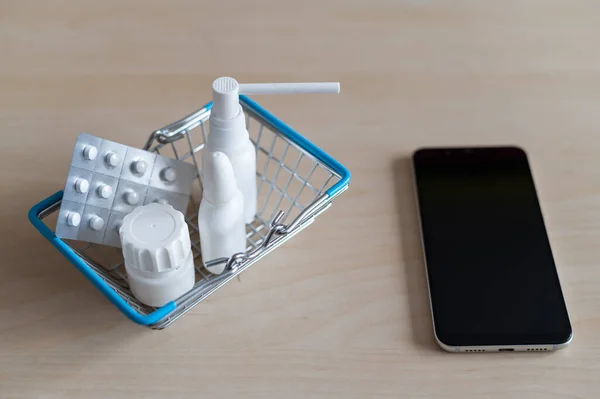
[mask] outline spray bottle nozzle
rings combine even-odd
[[[212,111],[217,118],[224,119],[231,119],[236,117],[239,112],[239,94],[257,95],[262,94],[297,94],[320,93],[340,93],[340,86],[339,82],[292,83],[264,83],[240,84],[234,79],[230,77],[222,77],[215,80],[212,87],[213,95],[213,107]]]

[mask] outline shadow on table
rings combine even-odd
[[[393,179],[395,199],[401,238],[401,256],[405,277],[404,282],[406,295],[408,299],[409,312],[412,325],[412,332],[414,343],[423,348],[432,349],[438,348],[434,338],[426,278],[421,245],[416,204],[413,185],[411,163],[410,156],[395,159],[393,166]]]

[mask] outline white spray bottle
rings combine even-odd
[[[212,152],[204,155],[203,197],[199,209],[198,222],[203,262],[205,263],[218,258],[228,258],[237,253],[245,252],[246,246],[246,233],[243,212],[244,203],[242,194],[236,183],[233,167],[227,156],[221,152]],[[225,264],[207,269],[212,273],[219,274],[224,270]]]
[[[249,138],[249,134],[246,128],[244,115],[239,102],[239,94],[292,94],[315,93],[339,93],[340,87],[338,82],[318,83],[275,83],[253,84],[239,84],[235,79],[228,77],[222,77],[215,80],[212,87],[213,99],[213,105],[210,117],[210,133],[206,141],[205,154],[217,151],[225,153],[230,160],[234,171],[236,180],[244,198],[244,223],[251,223],[256,215],[257,209],[256,163],[256,150]],[[211,158],[204,156],[203,161],[203,170],[207,166],[205,160]]]

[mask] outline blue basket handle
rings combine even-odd
[[[33,206],[28,213],[28,218],[35,228],[64,256],[112,303],[131,320],[142,325],[151,325],[156,323],[162,319],[175,309],[176,305],[174,301],[170,302],[147,315],[140,314],[133,308],[121,297],[101,278],[62,240],[55,235],[42,221],[39,216],[42,211],[59,202],[63,196],[63,191],[59,191]]]

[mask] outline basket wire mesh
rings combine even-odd
[[[210,114],[210,106],[205,107],[182,119],[154,132],[147,141],[144,149],[194,164],[197,173],[185,220],[189,227],[196,272],[196,282],[193,289],[175,301],[176,309],[150,327],[157,329],[164,328],[255,262],[307,226],[330,205],[334,196],[325,195],[327,191],[342,179],[341,175],[333,170],[288,137],[266,118],[242,101],[250,137],[257,150],[257,172],[258,210],[255,220],[247,226],[247,254],[239,254],[228,260],[226,270],[220,275],[213,275],[203,266],[197,220],[202,191],[201,175],[202,151],[208,132],[208,118]],[[66,244],[101,278],[139,314],[148,315],[157,309],[140,303],[130,291],[120,249],[96,244],[65,240]],[[57,202],[39,214],[39,218],[43,219],[52,214],[56,214],[61,203]]]

